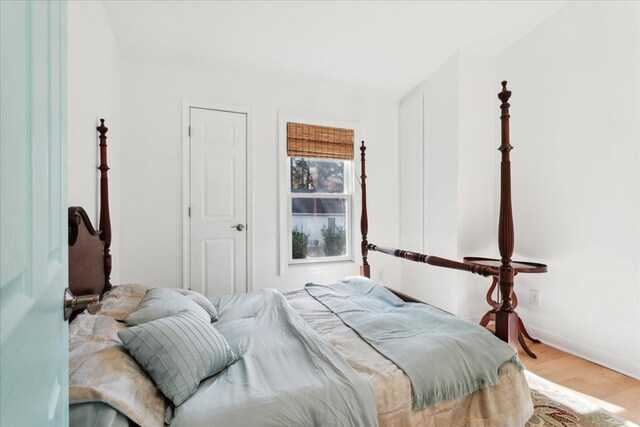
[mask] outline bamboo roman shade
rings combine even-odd
[[[354,155],[354,131],[351,129],[345,129],[287,122],[287,156],[292,157],[325,158],[348,160],[352,160]]]

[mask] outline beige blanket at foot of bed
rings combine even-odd
[[[309,325],[328,340],[357,372],[367,378],[373,387],[377,402],[378,419],[381,427],[430,426],[464,427],[483,426],[497,426],[511,427],[525,424],[534,412],[526,377],[514,363],[505,363],[499,370],[500,383],[458,399],[442,402],[419,411],[413,411],[411,387],[408,377],[394,364],[379,353],[364,341],[337,316],[303,290],[286,294],[288,300]]]

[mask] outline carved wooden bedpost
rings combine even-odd
[[[360,275],[365,277],[370,278],[370,267],[367,260],[368,254],[368,243],[367,239],[368,229],[368,216],[367,211],[366,188],[366,164],[365,153],[366,149],[364,141],[362,141],[360,149],[361,153],[361,185],[362,199],[361,203],[362,207],[361,212],[361,230],[362,240],[361,244],[362,262],[360,269]]]
[[[506,89],[507,81],[502,81],[502,90],[497,96],[502,102],[501,107],[501,144],[499,148],[501,152],[501,183],[498,240],[499,250],[501,257],[501,263],[499,270],[498,281],[502,299],[500,308],[496,315],[496,335],[517,349],[518,338],[518,316],[512,305],[512,296],[514,280],[514,270],[511,264],[514,247],[514,230],[512,210],[511,191],[510,156],[511,148],[509,134],[509,99],[512,93]]]
[[[100,125],[96,128],[99,132],[100,160],[100,164],[98,168],[100,171],[100,211],[99,228],[101,232],[100,237],[105,243],[104,256],[105,284],[105,292],[111,288],[110,277],[112,266],[110,251],[111,236],[111,228],[108,191],[108,172],[109,168],[107,164],[107,139],[106,134],[108,129],[104,124],[105,119],[100,119]]]

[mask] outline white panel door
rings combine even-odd
[[[66,11],[64,2],[42,2],[0,1],[0,87],[1,99],[0,122],[0,426],[62,426],[68,424],[68,327],[63,318],[63,294],[67,279],[67,236],[65,167],[66,151],[66,115],[65,54]]]
[[[246,114],[197,108],[190,108],[190,266],[191,288],[208,296],[242,293],[247,291],[246,254],[247,250],[246,215],[246,167],[247,123]]]

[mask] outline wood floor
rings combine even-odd
[[[568,388],[613,413],[635,423],[640,425],[640,381],[545,345],[528,343],[532,351],[537,354],[538,359],[532,358],[520,350],[520,358],[527,369],[537,375],[562,386]]]

